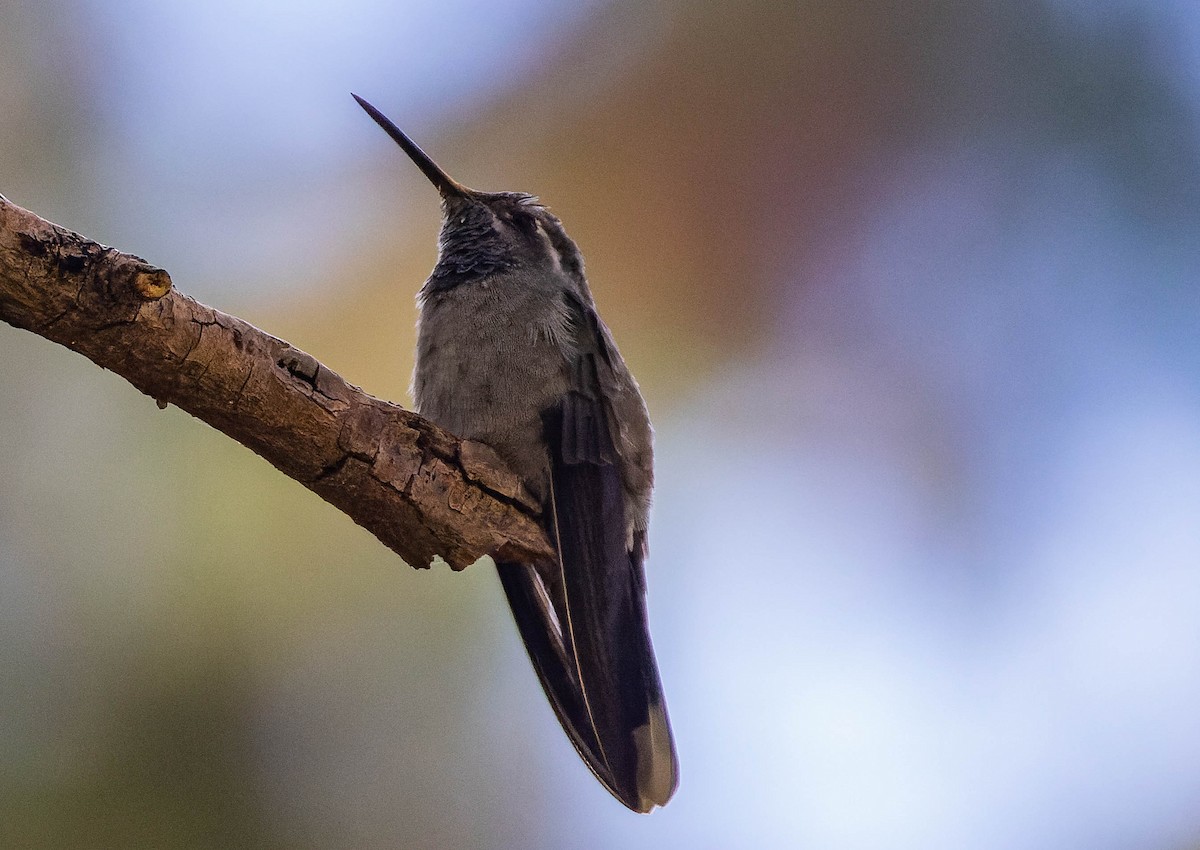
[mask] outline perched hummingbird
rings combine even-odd
[[[526,649],[546,694],[572,744],[601,783],[628,808],[644,813],[667,803],[677,787],[678,762],[647,624],[644,565],[652,483],[652,432],[645,403],[605,324],[599,319],[584,273],[582,255],[557,218],[528,193],[473,191],[452,179],[376,108],[355,94],[356,101],[399,145],[441,194],[442,220],[437,264],[417,296],[420,310],[413,394],[418,412],[457,435],[491,445],[542,503],[547,531],[557,550],[557,561],[545,564],[497,563],[499,577]]]

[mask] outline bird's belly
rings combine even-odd
[[[427,309],[422,313],[413,386],[414,399],[419,413],[459,436],[491,445],[518,474],[538,490],[548,464],[542,429],[542,413],[561,399],[568,387],[568,361],[558,341],[542,332],[543,318],[527,303],[524,309],[482,309],[470,300],[463,304],[442,305],[441,309]]]

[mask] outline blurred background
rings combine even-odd
[[[595,783],[560,732],[530,670],[491,569],[413,571],[345,517],[222,435],[40,337],[0,325],[0,838],[9,848],[584,848],[1200,848],[1200,10],[1188,0],[903,0],[512,2],[0,0],[0,192],[42,216],[167,267],[181,291],[292,341],[373,394],[407,404],[416,292],[436,258],[437,194],[348,95],[370,98],[466,185],[538,193],[583,247],[596,299],[642,385],[657,425],[659,477],[649,569],[651,618],[683,765],[678,798],[648,819],[629,814]]]

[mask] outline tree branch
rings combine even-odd
[[[162,406],[173,403],[241,443],[351,517],[411,565],[425,568],[436,554],[460,570],[486,553],[503,560],[531,562],[552,556],[552,549],[538,521],[539,510],[520,482],[485,445],[459,439],[413,413],[364,393],[309,355],[239,319],[209,308],[172,289],[167,272],[46,221],[0,197],[0,319],[63,345],[123,377]]]

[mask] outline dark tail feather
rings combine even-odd
[[[548,602],[553,595],[562,600],[561,588],[549,587],[534,568],[514,563],[500,563],[497,570],[524,645],[548,699],[574,748],[603,785],[625,806],[642,813],[665,804],[676,788],[678,769],[658,673],[645,624],[645,608],[639,587],[625,597],[630,604],[597,606],[600,618],[592,617],[582,602],[571,606],[573,626],[558,622],[567,617],[567,607]],[[616,629],[617,641],[613,631],[587,633],[595,619],[606,619]],[[585,583],[573,582],[572,596],[584,597],[588,593]]]
[[[632,552],[627,548],[624,494],[603,409],[594,399],[573,391],[543,416],[551,466],[550,491],[544,515],[559,554],[558,562],[535,568],[512,564],[500,565],[500,577],[526,648],[556,714],[580,755],[610,792],[631,809],[644,813],[667,802],[677,786],[678,767],[658,671],[647,627],[643,565],[644,541],[638,537]]]
[[[612,776],[610,790],[630,808],[644,812],[668,802],[678,783],[678,766],[657,665],[648,630],[640,539],[632,552],[626,549],[623,494],[614,465],[587,463],[553,465],[555,521],[562,565],[569,633],[573,643],[585,703],[603,760]]]
[[[543,580],[536,569],[522,563],[497,563],[498,574],[519,632],[538,678],[560,722],[579,754],[606,787],[611,787],[611,778],[603,761],[598,755],[599,747],[583,697],[574,656],[554,608],[563,609],[551,599],[561,600],[561,589]]]

